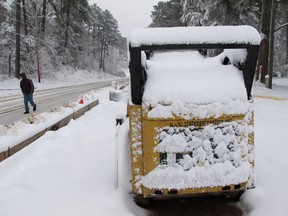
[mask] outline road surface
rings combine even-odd
[[[62,87],[51,89],[35,90],[34,96],[34,100],[37,105],[37,112],[45,112],[54,108],[62,106],[70,101],[79,99],[80,95],[90,91],[106,87],[111,85],[111,80],[102,81],[94,83],[88,84],[75,85],[75,86]],[[28,117],[22,113],[24,113],[23,95],[19,93],[20,94],[0,97],[0,125],[4,125],[13,123]],[[30,115],[33,113],[32,108],[29,103],[30,109]]]

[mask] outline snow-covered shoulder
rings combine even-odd
[[[259,45],[261,41],[261,37],[259,33],[256,29],[252,27],[247,25],[241,26],[209,26],[183,27],[161,28],[151,28],[135,29],[130,32],[129,37],[129,42],[132,47],[139,47],[142,45],[156,45],[179,44],[244,44]]]

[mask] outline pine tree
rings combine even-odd
[[[111,11],[106,10],[102,12],[102,18],[97,31],[97,35],[100,43],[100,52],[99,69],[105,71],[105,58],[108,53],[108,50],[109,46],[115,47],[119,47],[118,46],[120,35],[118,28],[118,23],[110,12]]]
[[[15,34],[11,34],[12,28],[15,32],[15,14],[11,15],[9,15],[9,11],[3,6],[2,5],[0,1],[0,14],[1,12],[0,21],[0,64],[1,72],[6,75],[7,74],[10,78],[15,64],[12,64],[15,55],[15,46],[13,46],[13,44],[15,45]],[[12,19],[9,18],[11,17]]]
[[[181,20],[185,23],[190,26],[194,26],[225,25],[235,25],[248,24],[257,27],[259,26],[260,13],[259,4],[260,0],[249,0],[245,1],[235,0],[182,0],[181,2],[183,10],[183,14]]]
[[[259,65],[261,65],[263,69],[263,73],[260,81],[264,83],[265,79],[265,77],[268,73],[268,65],[269,45],[270,26],[271,16],[271,10],[272,4],[271,0],[263,0],[262,5],[261,27],[261,32],[263,35],[264,36],[261,42],[260,50],[259,55]]]
[[[152,23],[148,26],[153,27],[167,27],[184,26],[184,25],[181,21],[182,11],[181,0],[169,0],[171,1],[164,2],[160,2],[152,8],[154,8],[151,15],[152,21]]]
[[[118,25],[117,21],[109,11],[102,11],[101,8],[95,5],[90,7],[87,0],[78,1],[78,0],[14,0],[7,11],[0,2],[0,10],[4,10],[2,14],[4,18],[0,20],[1,24],[0,35],[0,60],[1,74],[5,74],[5,71],[22,71],[34,76],[36,70],[38,75],[38,79],[50,71],[58,70],[61,65],[71,66],[76,68],[95,69],[95,65],[99,65],[102,70],[106,70],[107,58],[112,62],[118,62],[119,58],[124,59],[126,51],[126,40],[122,38],[118,29]],[[16,14],[21,17],[16,19]],[[15,72],[15,76],[20,73]]]
[[[278,1],[277,8],[276,16],[275,37],[275,45],[274,64],[274,74],[282,77],[287,76],[288,76],[288,27],[288,0],[280,0],[282,1]]]

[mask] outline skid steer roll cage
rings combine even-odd
[[[176,44],[154,45],[141,45],[138,47],[133,47],[129,44],[130,60],[129,65],[131,85],[131,95],[132,103],[136,105],[141,105],[144,90],[144,86],[146,81],[146,73],[145,69],[142,65],[141,60],[141,51],[145,52],[146,56],[149,56],[149,53],[156,51],[184,50],[196,50],[219,49],[247,49],[247,54],[246,59],[243,70],[242,69],[246,89],[247,93],[247,100],[251,99],[251,90],[253,82],[259,49],[259,45],[252,45],[249,43],[233,44],[235,43],[227,44],[210,44],[206,43],[204,44]]]

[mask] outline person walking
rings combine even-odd
[[[34,86],[32,80],[27,78],[25,73],[21,73],[20,75],[21,79],[20,83],[20,87],[24,97],[24,102],[25,110],[24,114],[28,114],[29,113],[29,109],[28,102],[33,106],[33,111],[36,111],[36,105],[33,100]]]

